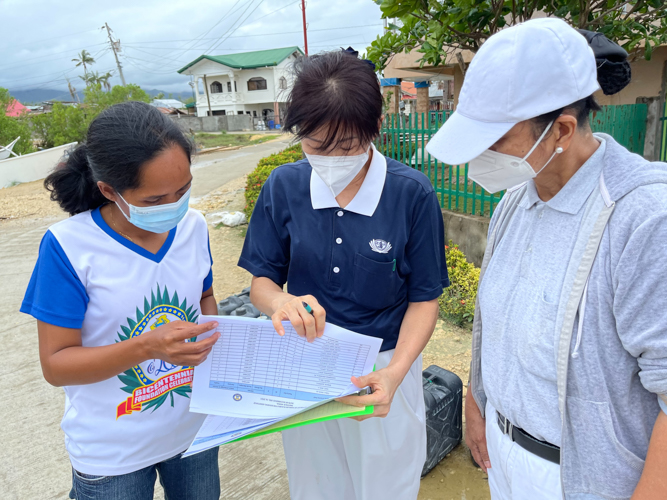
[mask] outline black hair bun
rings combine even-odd
[[[628,53],[618,44],[610,40],[604,34],[581,29],[576,30],[584,36],[592,49],[596,59],[597,67],[597,78],[604,95],[612,95],[618,93],[630,83],[631,79],[631,69],[630,65],[627,61]]]

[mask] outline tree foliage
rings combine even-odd
[[[77,53],[77,58],[72,59],[72,62],[76,62],[76,67],[83,66],[84,71],[84,75],[87,75],[88,71],[87,66],[96,63],[95,59],[92,57],[88,51],[84,49],[78,55]]]
[[[20,136],[20,140],[15,144],[12,151],[17,154],[25,154],[33,152],[35,149],[32,144],[31,131],[27,116],[12,117],[6,116],[7,109],[13,100],[7,89],[0,88],[0,145],[5,146]]]
[[[33,117],[32,121],[35,134],[39,140],[42,147],[49,148],[73,142],[80,142],[85,139],[86,131],[91,121],[104,110],[115,104],[128,101],[135,101],[150,102],[150,96],[137,85],[133,84],[113,86],[109,92],[104,92],[100,83],[89,83],[84,92],[84,102],[77,106],[66,106],[60,103],[55,103],[51,112]]]
[[[85,136],[88,123],[87,116],[83,109],[78,107],[65,105],[59,102],[54,102],[51,112],[32,117],[33,130],[40,143],[40,146],[44,148],[50,148],[74,142],[80,142]]]
[[[635,57],[650,59],[654,47],[667,42],[667,2],[662,0],[428,0],[375,0],[380,6],[384,17],[399,20],[373,42],[367,51],[367,56],[380,69],[384,68],[393,55],[415,49],[423,54],[420,60],[422,64],[438,65],[443,63],[448,53],[460,50],[476,52],[487,39],[501,29],[530,19],[538,12],[561,18],[575,27],[603,33],[609,38],[620,44]]]

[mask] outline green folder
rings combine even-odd
[[[311,409],[297,414],[252,433],[229,442],[231,443],[264,435],[309,424],[343,418],[372,414],[374,410],[374,406],[356,407],[344,404],[334,400]]]

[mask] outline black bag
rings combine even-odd
[[[427,443],[427,458],[422,473],[422,477],[432,470],[437,464],[462,441],[462,391],[463,385],[461,380],[456,374],[434,365],[432,365],[422,372],[426,415]]]

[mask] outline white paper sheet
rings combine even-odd
[[[362,335],[328,324],[322,337],[311,343],[298,336],[289,322],[284,322],[285,336],[279,336],[270,321],[256,319],[220,316],[201,316],[200,323],[214,320],[220,322],[217,330],[221,335],[206,361],[195,368],[190,410],[195,412],[234,417],[267,419],[284,418],[322,401],[359,391],[349,378],[367,374],[372,370],[381,345],[381,339]]]
[[[214,415],[208,415],[197,434],[193,442],[183,456],[186,457],[226,443],[256,431],[262,428],[270,425],[276,421],[276,419],[251,419],[245,418],[225,417]]]

